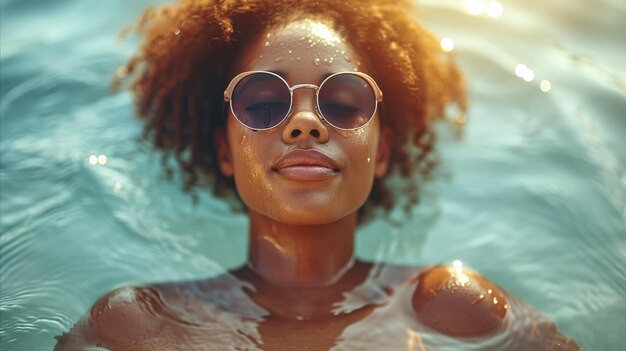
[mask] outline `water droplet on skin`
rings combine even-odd
[[[270,42],[268,41],[266,41],[265,44],[266,47],[270,45]]]
[[[351,62],[351,58],[346,55],[345,57],[344,55],[344,59],[347,61],[345,62]]]
[[[259,59],[262,59],[263,57],[263,55],[259,55]]]
[[[178,36],[180,34],[181,30],[178,28],[176,28],[175,32],[174,30],[174,35]]]
[[[277,59],[276,57],[274,61],[277,62],[281,61],[282,59],[282,57],[277,57]]]
[[[292,50],[288,50],[288,53],[291,54],[292,52]]]
[[[368,164],[369,163],[371,163],[371,159],[369,156],[367,159]]]
[[[314,64],[315,66],[319,66],[320,64],[320,60],[319,58],[315,58],[314,60]]]
[[[266,35],[266,39],[267,37],[268,39],[271,37],[271,33],[269,33]]]
[[[296,57],[297,62],[298,61],[302,59],[300,57]]]
[[[398,48],[398,44],[395,42],[391,42],[390,44],[390,48],[393,50],[397,50]]]

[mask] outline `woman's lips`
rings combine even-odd
[[[324,180],[335,176],[339,171],[338,164],[330,157],[314,149],[295,149],[288,152],[277,160],[272,169],[283,177],[293,180],[302,181],[311,181]]]
[[[281,175],[285,177],[294,180],[311,181],[318,180],[322,180],[334,176],[336,172],[332,169],[326,167],[318,166],[309,166],[302,165],[298,166],[293,166],[277,169],[277,172]]]

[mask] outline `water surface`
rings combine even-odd
[[[422,200],[409,220],[396,212],[389,221],[377,220],[362,228],[356,245],[360,258],[425,265],[459,259],[551,317],[562,331],[588,350],[618,350],[626,341],[622,333],[626,325],[626,81],[623,68],[626,3],[615,0],[573,3],[569,1],[505,1],[501,17],[469,14],[466,1],[425,1],[419,17],[439,36],[453,39],[456,58],[467,75],[472,103],[461,139],[453,123],[437,125],[440,166],[434,179],[423,187]],[[203,278],[239,265],[245,260],[246,217],[229,213],[228,206],[201,189],[197,206],[176,182],[162,179],[159,155],[139,140],[141,125],[134,117],[130,94],[108,89],[113,73],[133,52],[135,40],[118,41],[117,33],[153,2],[145,0],[129,2],[2,0],[0,7],[0,111],[1,115],[0,142],[0,348],[4,350],[51,350],[55,336],[68,329],[106,290],[129,284]],[[535,73],[530,83],[516,76],[516,65],[524,64]],[[542,92],[540,81],[550,80],[551,91]]]

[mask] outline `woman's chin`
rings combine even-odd
[[[265,215],[278,222],[289,225],[325,225],[334,223],[356,212],[352,211],[347,213],[343,211],[334,211],[333,205],[328,205],[324,206],[307,206],[296,208],[281,208]]]

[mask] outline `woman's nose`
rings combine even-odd
[[[329,138],[329,132],[327,126],[324,124],[315,107],[316,101],[315,94],[299,94],[299,100],[294,95],[293,109],[286,125],[282,132],[283,141],[288,144],[309,139],[318,143],[326,143]]]

